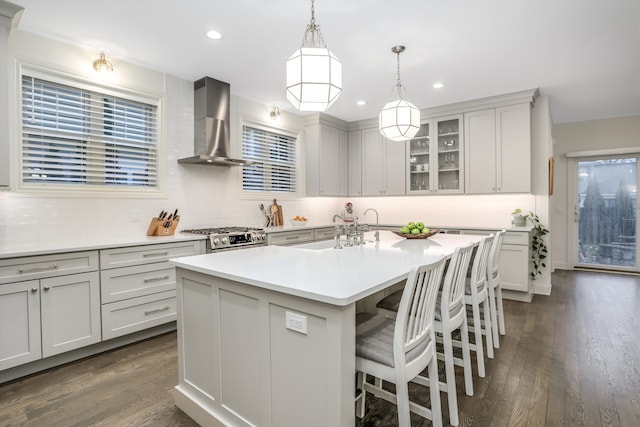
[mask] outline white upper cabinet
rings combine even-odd
[[[526,193],[531,191],[531,112],[529,103],[515,105],[472,112],[464,114],[465,126],[465,193]]]
[[[464,171],[464,136],[462,122],[463,118],[461,114],[429,120],[423,123],[417,135],[411,140],[406,142],[406,184],[407,194],[426,194],[463,193]]]
[[[377,128],[371,128],[362,130],[362,196],[382,196],[405,195],[405,164],[406,160],[405,147],[405,142],[398,142],[386,140],[380,133]]]
[[[348,137],[348,196],[362,196],[362,131],[358,130],[349,132]]]
[[[9,98],[8,94],[9,84],[9,71],[8,38],[14,16],[23,8],[4,1],[0,6],[0,188],[4,188],[9,187],[10,182],[9,163]]]
[[[348,178],[347,174],[348,162],[348,144],[346,131],[323,123],[316,123],[306,127],[305,151],[306,163],[306,196],[346,196],[348,191]]]

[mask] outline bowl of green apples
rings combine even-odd
[[[425,239],[434,235],[440,231],[436,229],[430,229],[424,225],[424,223],[420,221],[414,222],[412,221],[401,227],[399,231],[391,231],[397,235],[409,239]]]

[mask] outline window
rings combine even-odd
[[[86,189],[158,189],[158,141],[157,130],[158,100],[147,102],[130,99],[125,95],[103,93],[85,88],[76,87],[72,81],[64,84],[24,74],[22,78],[22,88],[21,183],[24,188]]]
[[[242,176],[242,187],[245,192],[297,193],[297,152],[296,137],[250,126],[243,125],[242,154],[243,159],[256,161],[254,165],[243,167]]]

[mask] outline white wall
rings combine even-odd
[[[176,159],[193,155],[193,90],[191,82],[111,58],[115,69],[109,84],[160,94],[164,97],[163,134],[166,145],[166,175],[165,197],[158,199],[116,199],[34,196],[25,196],[15,191],[0,192],[0,238],[12,241],[46,239],[65,239],[71,232],[76,238],[138,234],[145,235],[149,219],[164,209],[180,208],[182,219],[179,229],[187,228],[230,225],[261,226],[263,222],[258,203],[270,204],[273,200],[240,198],[238,168],[229,168],[178,164]],[[300,214],[309,217],[311,224],[328,224],[333,214],[342,211],[345,201],[352,201],[359,216],[368,207],[376,208],[380,214],[380,222],[401,224],[411,220],[421,220],[432,226],[507,227],[511,224],[511,211],[518,207],[524,211],[537,210],[539,203],[534,195],[452,195],[448,196],[427,196],[364,198],[315,198],[279,199],[286,219]],[[13,60],[19,60],[92,79],[97,78],[91,66],[99,53],[14,30],[10,35],[9,47]],[[238,156],[240,118],[275,125],[268,117],[270,107],[232,96],[232,147]],[[277,126],[296,132],[302,131],[302,117],[283,112]],[[10,142],[12,162],[15,173],[17,157],[18,131],[15,124]],[[17,123],[17,106],[10,116],[11,123]],[[369,214],[363,220],[373,223],[375,215]],[[9,84],[17,87],[13,76]],[[210,74],[215,78],[215,69]]]
[[[553,125],[553,133],[555,141],[554,148],[555,163],[556,167],[554,193],[551,198],[552,214],[551,220],[554,233],[554,241],[553,262],[555,267],[565,269],[573,268],[571,256],[572,245],[575,237],[570,231],[573,215],[572,198],[569,175],[571,171],[569,160],[564,156],[569,152],[575,152],[621,148],[636,147],[640,146],[640,115],[632,116]]]

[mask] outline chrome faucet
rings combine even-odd
[[[379,242],[379,230],[378,213],[376,209],[372,208],[369,208],[365,210],[363,214],[364,216],[369,211],[373,211],[376,215],[376,223],[375,240]]]

